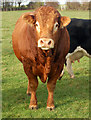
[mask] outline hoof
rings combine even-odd
[[[28,96],[32,95],[30,94],[32,93],[28,91],[26,92]]]
[[[30,104],[29,109],[33,110],[38,109],[37,105],[31,105]]]
[[[55,109],[55,107],[54,106],[48,107],[48,105],[46,109],[49,111],[51,111]]]
[[[76,77],[73,75],[71,75],[70,78],[72,78],[72,79]]]
[[[28,96],[32,95],[30,94],[32,93],[27,93]]]

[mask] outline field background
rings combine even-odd
[[[29,11],[12,11],[8,12],[2,12],[2,117],[5,118],[88,118],[89,116],[89,58],[85,57],[83,57],[80,61],[80,63],[76,62],[73,64],[73,68],[75,76],[75,78],[71,80],[66,70],[64,75],[62,79],[57,81],[56,88],[54,94],[55,107],[56,107],[54,111],[47,111],[46,108],[47,94],[48,96],[46,84],[47,83],[43,84],[39,79],[39,85],[37,91],[38,106],[38,110],[29,110],[28,106],[30,102],[30,98],[26,93],[27,88],[28,80],[23,70],[22,64],[21,64],[15,56],[12,47],[12,33],[14,29],[15,24],[17,20],[21,14]],[[71,18],[76,18],[89,19],[89,11],[62,11],[61,14],[67,16]]]

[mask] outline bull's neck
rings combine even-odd
[[[54,54],[54,50],[52,49],[46,50],[48,51],[43,50],[42,51],[40,47],[38,50],[38,58],[39,62],[45,66],[45,65],[47,62],[47,60],[48,62],[50,57],[50,62],[52,62]]]
[[[49,51],[44,51],[38,48],[38,58],[37,62],[41,67],[42,65],[42,70],[41,81],[45,83],[47,79],[49,73],[50,73],[53,61],[54,61],[54,53],[53,49],[47,50]]]

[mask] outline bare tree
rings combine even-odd
[[[44,5],[44,3],[42,2],[29,2],[28,6],[27,4],[28,8],[33,9],[35,9],[39,7]]]
[[[18,7],[20,7],[20,5],[22,2],[22,0],[20,0],[18,3]]]

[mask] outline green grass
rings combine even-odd
[[[75,78],[71,80],[66,70],[65,69],[65,73],[63,77],[60,81],[57,81],[56,89],[55,90],[54,95],[55,107],[56,107],[54,111],[50,111],[50,112],[46,110],[46,103],[48,94],[47,91],[46,84],[43,84],[39,79],[39,85],[37,91],[38,106],[38,110],[29,110],[28,105],[29,107],[30,97],[26,95],[28,80],[23,70],[22,64],[18,61],[14,54],[12,47],[12,38],[11,36],[16,22],[19,17],[22,13],[26,12],[28,11],[15,11],[11,12],[3,12],[2,15],[2,42],[2,117],[5,118],[88,118],[89,116],[89,60],[87,57],[83,57],[80,61],[80,63],[76,62],[73,64],[73,68],[75,76]],[[87,11],[62,11],[61,14],[66,16],[80,18],[84,18],[88,19],[89,17],[89,12]]]

